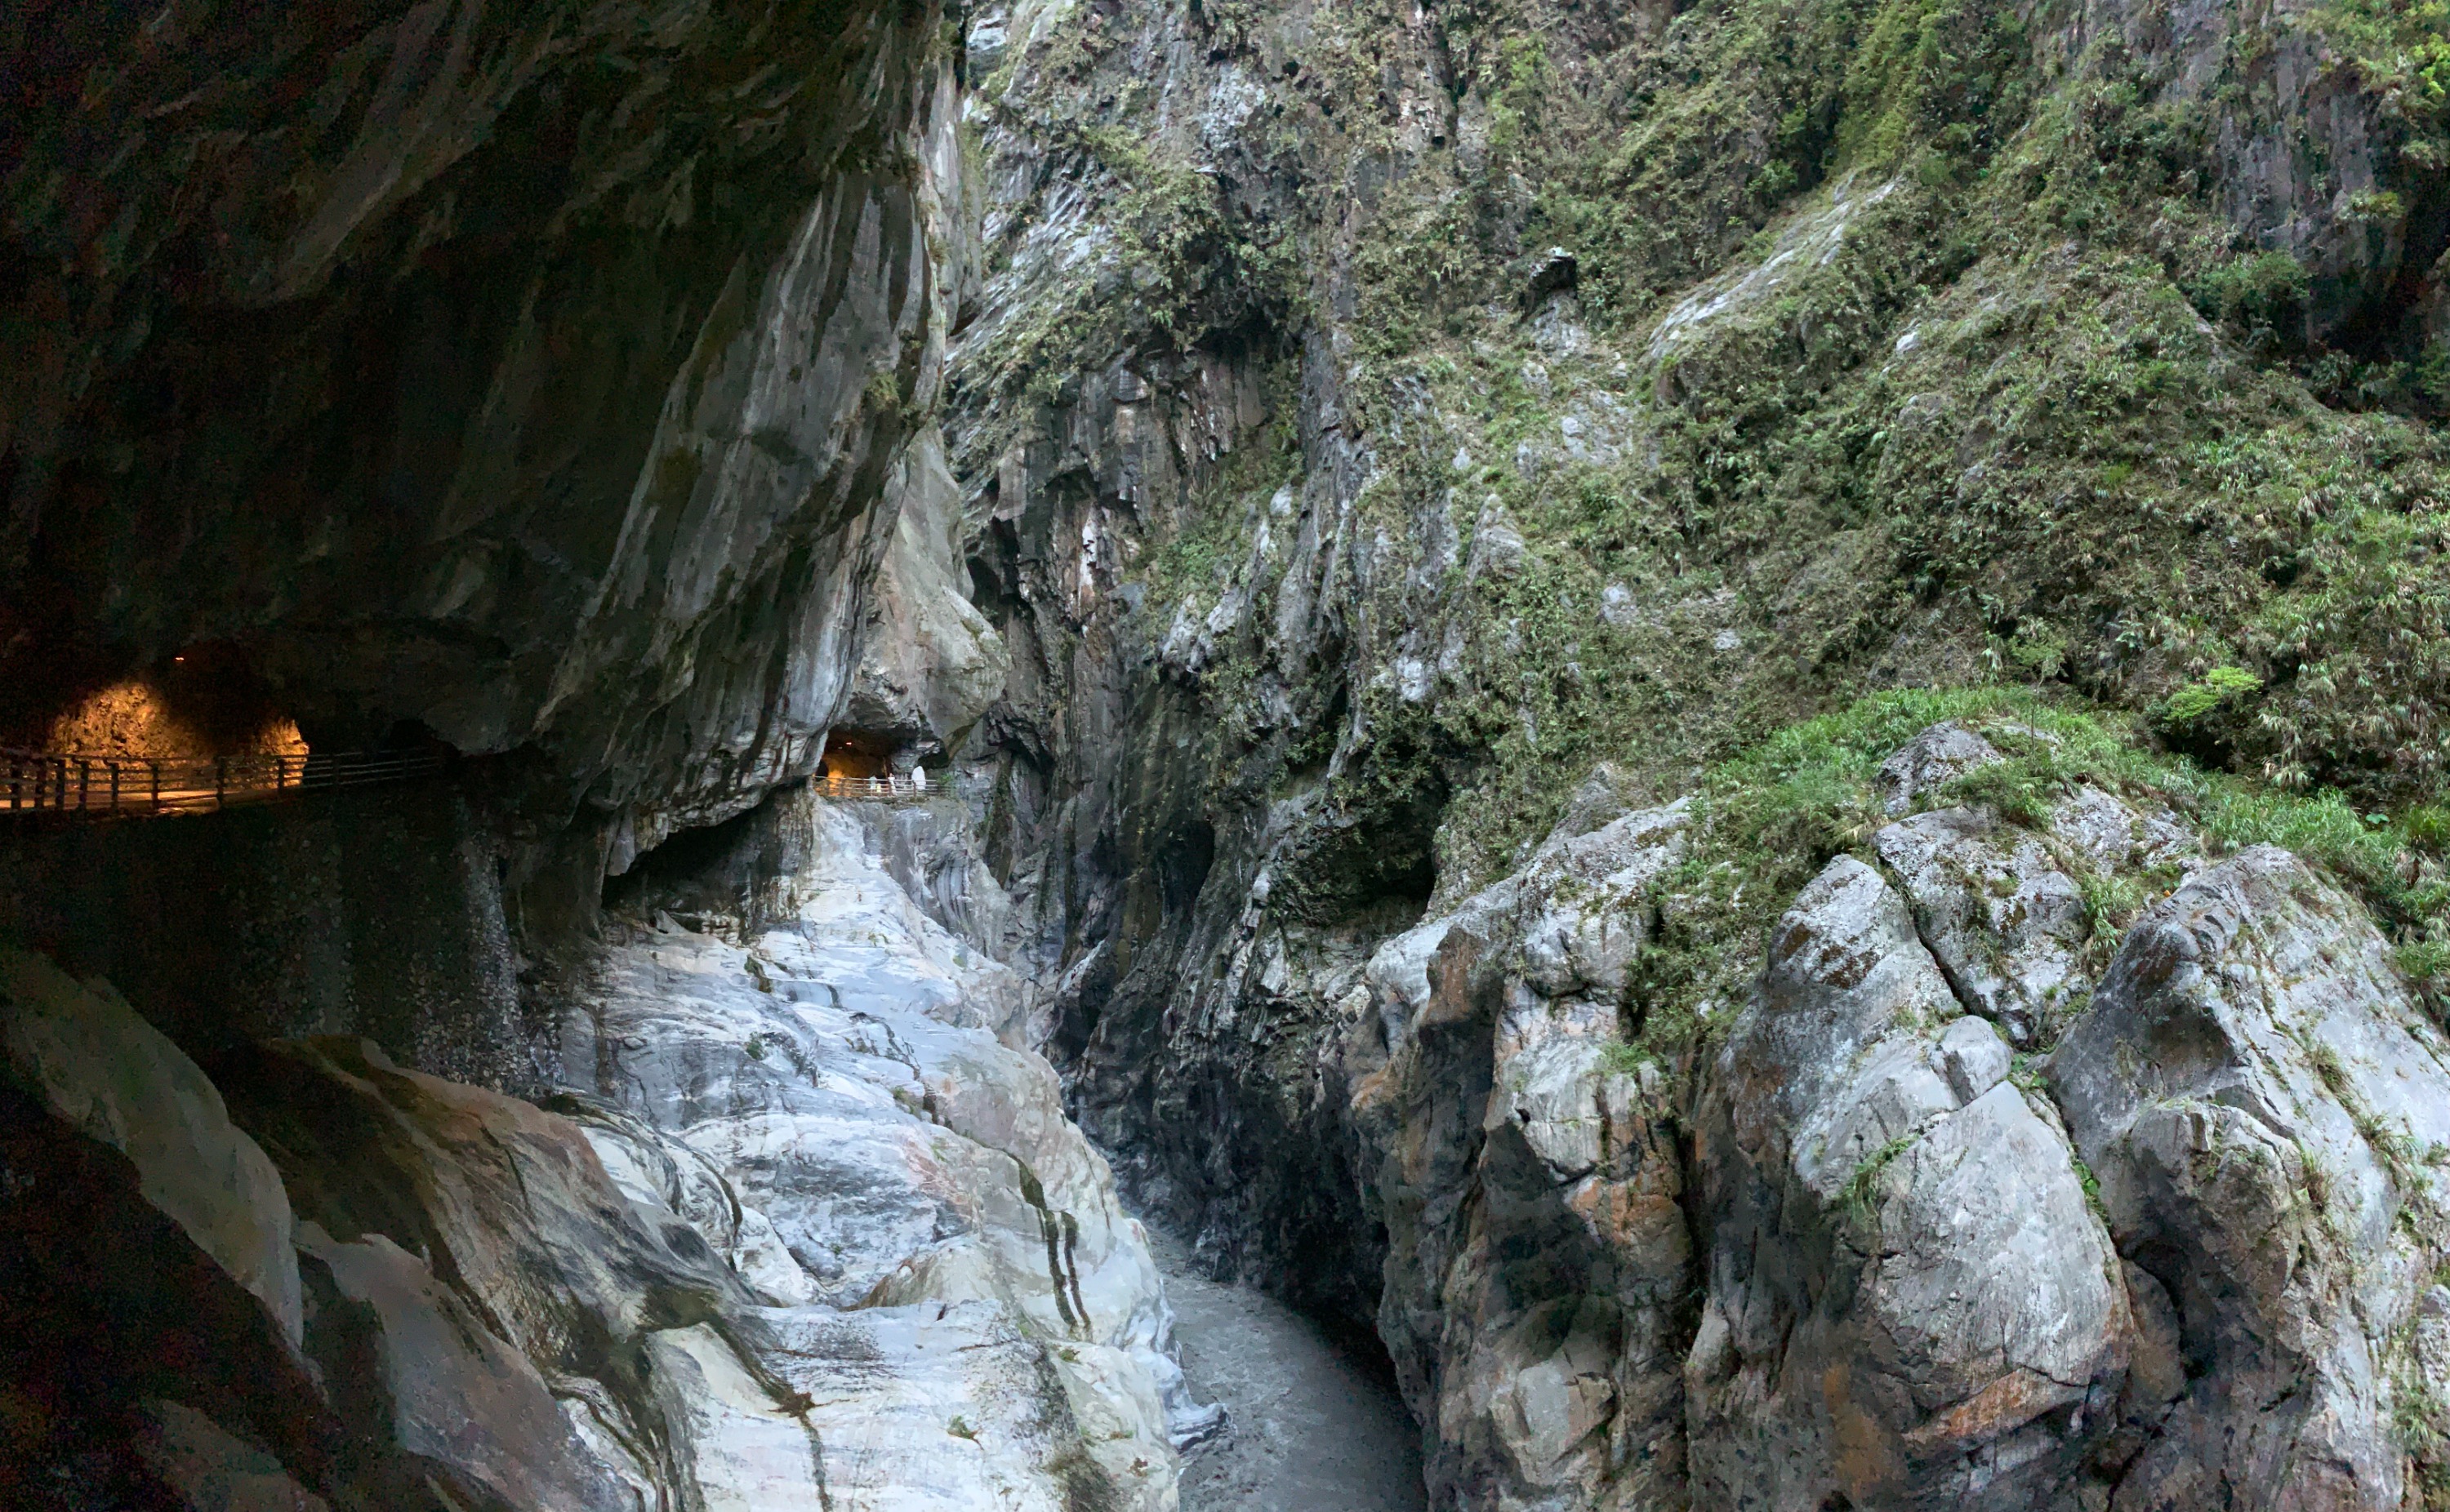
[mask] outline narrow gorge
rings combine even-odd
[[[0,1507],[39,1512],[2400,1512],[2450,1508],[2450,15],[2440,0],[338,0],[303,7],[26,0],[0,30]]]

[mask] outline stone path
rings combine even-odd
[[[1312,1321],[1254,1289],[1218,1284],[1195,1268],[1185,1244],[1152,1227],[1150,1240],[1176,1316],[1176,1335],[1188,1383],[1198,1401],[1225,1403],[1231,1423],[1224,1437],[1188,1454],[1181,1483],[1181,1512],[1426,1512],[1416,1429],[1387,1380],[1349,1356]]]

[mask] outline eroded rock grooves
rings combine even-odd
[[[1338,1430],[1327,1399],[1236,1425],[1186,1387],[1140,1208],[1185,1239],[1170,1264],[1276,1294],[1391,1374],[1419,1452],[1215,1460],[1294,1500],[1399,1474],[1380,1503],[1477,1512],[2450,1507],[2450,884],[2444,884],[2450,51],[2436,7],[2369,0],[2269,8],[1830,0],[898,4],[365,3],[264,14],[179,1],[19,8],[0,28],[0,746],[155,728],[210,746],[426,752],[436,780],[189,820],[0,827],[0,1502],[28,1507],[1164,1512],[1218,1488],[1181,1457],[1219,1434]],[[818,775],[892,778],[880,801],[829,801]]]

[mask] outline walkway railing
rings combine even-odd
[[[372,785],[429,775],[441,767],[442,756],[431,751],[153,759],[0,749],[0,813],[157,814],[207,811],[292,794]]]
[[[862,778],[835,774],[815,778],[815,791],[827,798],[899,801],[906,802],[925,798],[932,793],[942,796],[948,790],[940,785],[930,786],[924,776],[914,774]]]

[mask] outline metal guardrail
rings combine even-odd
[[[914,772],[910,776],[889,775],[879,778],[858,778],[837,775],[814,778],[814,790],[821,796],[837,799],[881,800],[891,802],[911,802],[932,796],[947,796],[951,789],[940,785],[931,785],[924,776]]]
[[[440,769],[444,757],[432,751],[288,755],[247,755],[213,758],[143,758],[0,749],[0,813],[161,814],[207,811],[300,793],[374,785],[429,775]]]

